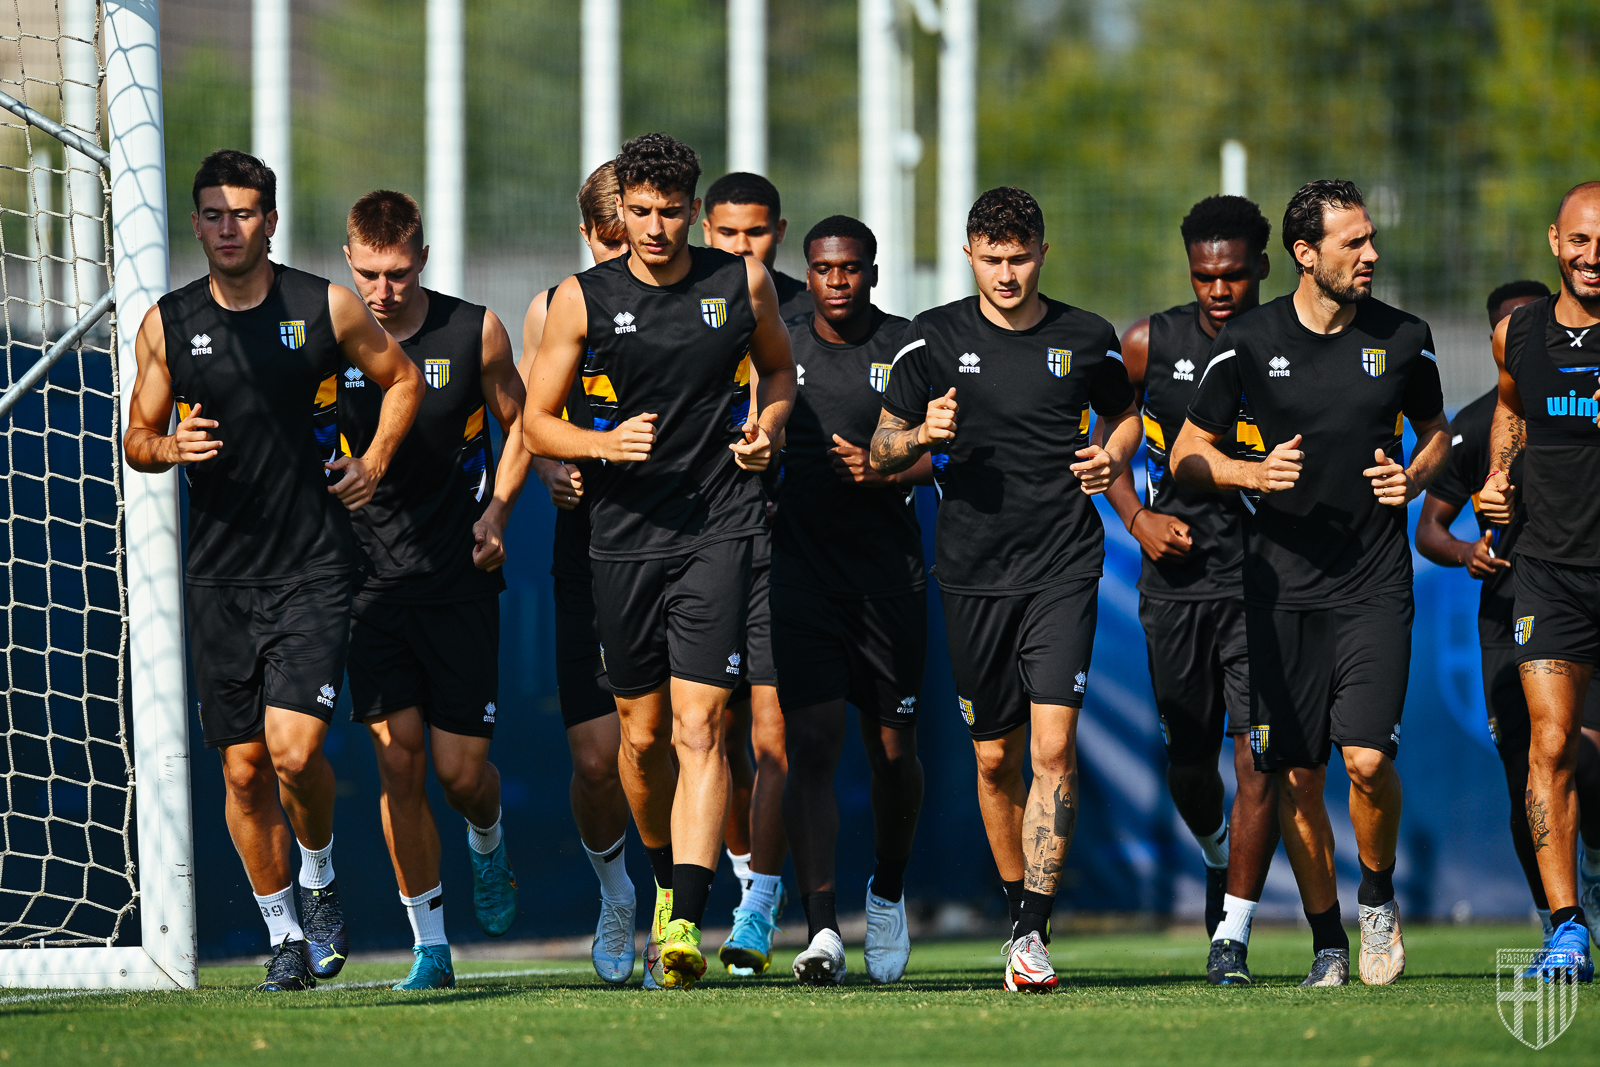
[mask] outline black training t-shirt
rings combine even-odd
[[[1480,536],[1493,529],[1501,529],[1495,552],[1501,559],[1510,559],[1526,523],[1527,514],[1522,494],[1517,495],[1512,521],[1507,528],[1494,527],[1482,513],[1479,494],[1491,470],[1490,435],[1499,392],[1497,386],[1462,408],[1452,421],[1452,451],[1448,464],[1429,488],[1427,493],[1456,508],[1462,507],[1470,500],[1476,516]],[[1478,617],[1480,644],[1511,647],[1514,595],[1511,569],[1500,569],[1481,583]],[[1519,455],[1508,472],[1512,485],[1521,486],[1523,459]]]
[[[656,413],[654,444],[647,461],[604,464],[592,487],[590,553],[594,559],[637,560],[676,557],[717,541],[752,536],[765,527],[758,476],[738,468],[729,445],[740,440],[749,401],[749,342],[756,322],[743,258],[716,250],[690,246],[690,273],[672,286],[655,286],[637,279],[629,269],[630,252],[577,275],[587,306],[587,340],[616,400],[615,419],[619,422],[643,413]]]
[[[1090,409],[1108,417],[1127,410],[1133,399],[1114,328],[1098,315],[1045,298],[1045,318],[1027,331],[1011,331],[984,318],[975,296],[921,313],[911,324],[889,380],[883,407],[914,426],[924,422],[929,401],[955,387],[957,432],[948,449],[933,456],[940,501],[936,538],[936,572],[942,588],[961,595],[1009,595],[1041,589],[1073,578],[1102,573],[1104,530],[1097,509],[1069,468],[1089,439]]]
[[[183,467],[191,493],[186,577],[196,585],[275,585],[314,577],[349,574],[351,563],[350,514],[328,489],[331,482],[323,464],[341,455],[337,421],[337,377],[344,364],[331,324],[328,280],[274,263],[275,279],[264,302],[246,311],[231,311],[213,300],[207,275],[159,299],[172,392],[182,420],[199,403],[202,417],[219,421],[212,435],[224,444],[213,459]]]
[[[473,527],[493,497],[495,471],[481,379],[484,307],[426,289],[429,306],[421,328],[399,345],[422,372],[426,387],[415,419],[369,504],[350,514],[358,552],[357,596],[366,600],[410,604],[461,601],[496,595],[506,587],[500,570],[482,571],[472,563]],[[346,366],[340,378],[339,426],[353,455],[365,453],[378,427],[384,392],[353,366]]]
[[[803,279],[796,279],[775,269],[770,272],[773,278],[779,303],[779,316],[787,324],[791,324],[800,316],[808,316],[814,313],[815,307],[812,297]]]
[[[1168,470],[1168,445],[1181,430],[1214,342],[1201,328],[1197,301],[1151,315],[1142,407],[1146,449],[1146,505],[1153,510],[1179,519],[1189,526],[1193,546],[1185,560],[1157,563],[1141,553],[1142,569],[1137,588],[1150,598],[1166,600],[1207,600],[1241,595],[1242,587],[1243,534],[1241,524],[1245,509],[1238,495],[1207,492],[1179,482]],[[1255,452],[1248,424],[1241,418],[1236,428],[1234,445],[1237,453]]]
[[[1188,417],[1198,426],[1215,434],[1236,433],[1241,395],[1248,405],[1267,451],[1300,433],[1305,459],[1295,488],[1261,496],[1246,524],[1247,547],[1243,570],[1246,601],[1284,608],[1314,608],[1355,602],[1385,592],[1410,588],[1412,574],[1405,508],[1380,505],[1364,472],[1375,465],[1375,448],[1401,461],[1402,419],[1429,420],[1442,412],[1443,400],[1430,330],[1423,320],[1370,298],[1359,303],[1353,323],[1336,335],[1316,334],[1300,322],[1289,294],[1229,322],[1218,336]]]
[[[1511,314],[1505,346],[1505,369],[1517,385],[1522,402],[1527,431],[1523,482],[1519,489],[1527,510],[1527,524],[1516,550],[1520,554],[1568,566],[1600,568],[1600,428],[1596,424],[1597,405],[1594,396],[1600,380],[1600,331],[1562,326],[1555,317],[1556,295],[1519,307]]]
[[[841,482],[832,464],[833,435],[869,449],[894,360],[909,322],[873,308],[872,330],[856,344],[834,344],[817,337],[812,314],[788,326],[798,379],[795,405],[787,425],[782,471],[782,495],[774,526],[772,584],[811,588],[832,597],[866,599],[904,595],[925,588],[920,531],[910,490],[893,487],[870,488]]]

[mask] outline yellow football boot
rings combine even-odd
[[[660,951],[661,985],[667,989],[687,989],[703,976],[707,968],[706,960],[700,949],[701,932],[698,926],[685,919],[672,920],[667,926]]]

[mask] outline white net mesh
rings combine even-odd
[[[40,385],[28,391],[1,422],[0,569],[0,785],[0,945],[107,945],[115,943],[137,899],[132,835],[133,783],[125,677],[127,622],[121,519],[119,386],[110,321],[105,321],[61,357]],[[100,165],[8,112],[0,111],[0,291],[4,318],[7,390],[109,289],[106,183]],[[0,90],[100,144],[99,5],[92,0],[0,0]]]

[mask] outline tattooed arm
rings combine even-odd
[[[958,407],[955,398],[956,391],[952,386],[945,395],[929,401],[924,421],[914,426],[885,409],[880,414],[879,422],[870,445],[871,466],[882,475],[889,475],[908,469],[936,443],[947,443],[954,440]]]
[[[1510,320],[1509,316],[1497,325],[1493,335],[1493,352],[1498,371],[1498,399],[1491,428],[1490,451],[1492,469],[1479,495],[1479,503],[1485,516],[1495,525],[1508,526],[1515,506],[1515,487],[1509,482],[1509,471],[1512,463],[1523,450],[1526,442],[1526,427],[1520,394],[1514,380],[1505,367],[1505,343]]]

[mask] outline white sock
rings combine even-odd
[[[304,940],[304,934],[297,917],[292,884],[275,894],[267,896],[254,895],[269,932],[269,942],[274,949],[285,940]]]
[[[781,875],[767,875],[751,872],[751,887],[744,894],[740,904],[741,909],[751,910],[770,918],[776,909],[781,889]]]
[[[751,854],[737,855],[730,850],[725,850],[732,864],[733,872],[741,887],[742,893],[747,896],[751,887],[752,872],[750,866]],[[742,898],[740,907],[745,907]]]
[[[595,852],[584,845],[584,849],[601,884],[602,899],[608,902],[632,904],[636,901],[635,888],[627,873],[625,865],[625,851],[626,833],[610,848],[602,852]]]
[[[1206,866],[1215,869],[1227,868],[1229,861],[1229,852],[1227,840],[1228,825],[1226,818],[1217,831],[1209,835],[1194,834],[1195,839],[1201,848]]]
[[[1230,895],[1224,895],[1224,916],[1213,937],[1213,941],[1227,940],[1248,945],[1253,916],[1259,902],[1247,900]]]
[[[1591,878],[1600,878],[1600,848],[1591,848],[1586,845],[1582,847],[1580,861],[1583,873]]]
[[[1553,927],[1551,917],[1552,913],[1551,909],[1540,909],[1534,908],[1541,925],[1543,939],[1547,942],[1553,934]]]
[[[492,853],[502,842],[501,811],[497,809],[496,819],[490,827],[481,829],[466,819],[469,847],[481,855]]]
[[[303,844],[299,845],[301,860],[299,875],[299,885],[309,889],[323,889],[334,881],[335,875],[331,860],[333,840],[331,835],[328,844],[321,849],[314,851],[306,848]]]
[[[448,944],[444,928],[444,914],[441,884],[415,897],[407,897],[402,893],[399,898],[406,909],[413,932],[415,946],[440,946]]]

